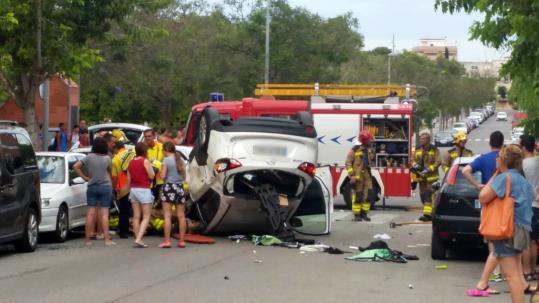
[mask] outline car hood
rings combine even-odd
[[[54,199],[60,198],[65,194],[61,193],[65,190],[65,184],[49,183],[41,183],[40,187],[41,191],[41,197],[44,198],[56,198]]]

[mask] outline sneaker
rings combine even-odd
[[[367,213],[361,213],[361,216],[363,221],[369,222],[372,220],[368,217]]]
[[[432,221],[432,217],[429,215],[423,214],[425,215],[423,215],[418,219],[423,222],[428,222]]]

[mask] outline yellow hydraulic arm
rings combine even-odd
[[[416,96],[416,87],[409,85],[404,86],[398,85],[348,85],[326,84],[316,84],[257,84],[255,91],[255,96],[313,96],[317,95],[322,96],[371,96],[376,97],[387,96],[394,95],[402,98],[407,97],[411,98]],[[407,89],[409,89],[409,92],[407,96]]]

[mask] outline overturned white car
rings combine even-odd
[[[216,109],[206,108],[195,117],[189,119],[196,119],[196,140],[190,156],[189,174],[190,178],[190,194],[206,232],[219,233],[265,233],[282,234],[295,230],[308,234],[324,234],[330,231],[330,213],[332,209],[332,196],[329,168],[316,168],[317,150],[316,134],[310,114],[303,112],[298,113],[296,120],[264,117],[243,117],[236,120],[221,119]]]

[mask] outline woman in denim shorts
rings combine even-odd
[[[524,279],[521,258],[522,251],[528,248],[530,244],[531,218],[532,214],[531,204],[533,199],[533,190],[530,184],[521,174],[523,156],[519,147],[515,145],[509,145],[502,148],[496,160],[498,169],[500,173],[492,178],[480,192],[479,197],[481,204],[485,205],[492,201],[497,197],[502,198],[505,196],[507,176],[510,176],[510,196],[514,202],[514,228],[513,236],[507,240],[492,241],[494,252],[494,256],[498,258],[503,275],[506,279],[511,292],[512,302],[524,302],[524,294],[532,292],[529,285]]]
[[[111,159],[108,153],[108,147],[106,141],[102,138],[96,138],[93,143],[92,150],[90,154],[82,160],[77,162],[73,168],[79,176],[88,182],[87,191],[87,206],[85,230],[85,243],[88,245],[92,244],[90,240],[93,235],[95,228],[96,212],[96,208],[99,207],[99,218],[104,236],[105,244],[108,246],[116,244],[110,239],[109,230],[109,209],[111,205],[112,199],[111,166]],[[86,176],[81,169],[83,164],[87,169],[89,176]]]
[[[151,182],[154,178],[155,174],[152,168],[151,164],[147,158],[147,152],[148,148],[146,144],[142,142],[138,142],[135,146],[136,157],[130,161],[128,168],[128,183],[130,187],[130,196],[133,212],[133,227],[135,235],[134,247],[139,248],[144,248],[148,247],[143,241],[143,237],[149,224],[152,206],[154,199],[151,190]]]
[[[158,246],[162,248],[171,248],[170,236],[171,232],[171,221],[173,204],[175,207],[179,225],[179,240],[177,246],[181,248],[185,247],[184,237],[186,230],[185,208],[185,204],[187,196],[183,186],[186,179],[186,173],[185,164],[179,153],[176,152],[173,142],[165,142],[163,146],[164,155],[163,164],[161,170],[161,176],[165,183],[162,188],[159,197],[162,202],[164,218],[164,241]]]

